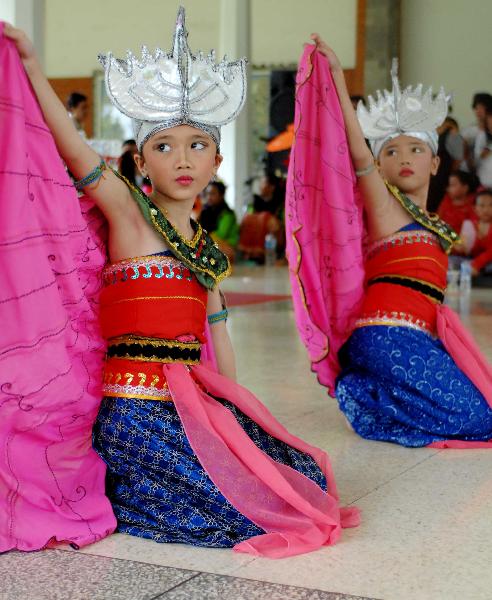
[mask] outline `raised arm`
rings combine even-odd
[[[4,29],[4,35],[15,43],[21,59],[43,113],[46,122],[52,134],[60,154],[70,170],[77,179],[81,179],[85,177],[99,165],[101,159],[93,149],[87,145],[77,131],[65,108],[50,85],[42,70],[31,42],[24,32],[6,23]],[[114,218],[120,217],[125,206],[131,204],[131,197],[127,187],[110,170],[104,170],[102,179],[85,189],[95,201],[110,221]]]
[[[340,62],[334,51],[327,45],[317,33],[313,33],[310,38],[315,42],[317,50],[327,58],[333,78],[342,111],[351,156],[354,167],[359,179],[359,188],[363,196],[365,205],[370,214],[374,212],[383,213],[389,198],[385,184],[375,165],[375,160],[366,142],[348,92],[342,67]]]

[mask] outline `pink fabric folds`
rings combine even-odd
[[[350,334],[363,298],[363,245],[364,231],[361,202],[357,193],[354,173],[348,147],[341,108],[326,58],[314,50],[314,46],[306,46],[298,68],[295,115],[295,139],[290,158],[285,209],[287,249],[296,322],[303,342],[307,348],[310,360],[321,384],[334,394],[334,382],[339,370],[337,353]]]
[[[290,556],[315,550],[323,546],[335,543],[339,538],[342,527],[352,527],[359,524],[359,514],[356,508],[339,509],[334,476],[327,456],[324,452],[291,435],[247,389],[201,365],[192,368],[192,377],[184,365],[170,364],[163,367],[172,396],[189,441],[201,464],[217,487],[234,507],[268,533],[242,542],[235,546],[235,551],[275,558]],[[277,463],[256,447],[238,423],[233,414],[211,396],[220,397],[232,403],[274,437],[313,457],[327,478],[328,492],[322,490],[308,478],[287,466]]]
[[[492,369],[478,347],[472,336],[463,325],[459,317],[452,309],[445,305],[440,305],[437,310],[437,328],[439,337],[447,351],[458,366],[472,382],[482,394],[492,408]],[[431,443],[431,447],[448,448],[492,448],[492,440],[488,442],[474,442],[455,440]]]
[[[88,222],[84,219],[75,191],[60,160],[52,137],[42,117],[13,44],[3,36],[0,23],[0,63],[2,78],[0,93],[0,312],[1,328],[0,351],[0,553],[11,549],[36,550],[56,541],[65,541],[80,546],[96,541],[111,532],[116,525],[110,504],[104,493],[105,465],[92,449],[91,432],[100,401],[101,369],[104,347],[98,328],[97,310],[98,274],[104,261],[98,221],[91,218],[90,205],[86,206]]]

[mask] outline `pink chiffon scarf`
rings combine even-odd
[[[296,321],[300,336],[308,351],[309,358],[320,383],[328,388],[329,394],[334,395],[335,379],[339,372],[338,351],[351,334],[364,295],[364,250],[365,234],[362,203],[358,193],[347,141],[342,112],[327,60],[317,52],[313,46],[306,46],[300,62],[297,78],[295,117],[295,138],[290,160],[287,184],[286,213],[287,252]],[[439,306],[437,322],[438,334],[448,353],[492,406],[492,369],[455,312],[447,306]],[[451,440],[432,444],[440,448],[472,448],[491,447],[492,442],[471,442]]]
[[[295,316],[300,336],[307,349],[312,368],[321,384],[334,396],[335,379],[339,371],[338,352],[351,333],[363,298],[364,269],[363,264],[363,249],[364,230],[361,201],[357,192],[356,181],[350,157],[343,118],[336,91],[326,59],[317,52],[312,45],[307,45],[301,58],[297,76],[295,116],[295,139],[289,163],[286,200],[286,242]]]
[[[308,552],[336,543],[343,527],[356,527],[360,521],[358,508],[340,508],[334,476],[327,454],[289,433],[251,392],[227,378],[201,365],[192,368],[192,377],[183,364],[164,365],[164,372],[178,413],[189,441],[202,466],[220,491],[234,507],[266,532],[235,545],[234,551],[272,558],[281,558]],[[232,403],[272,436],[313,458],[327,478],[327,491],[323,490],[307,477],[288,466],[276,462],[257,447],[244,431],[230,410],[217,401],[213,396],[222,398]]]
[[[105,260],[101,231],[95,228],[89,204],[85,205],[83,217],[76,193],[59,158],[52,136],[44,121],[13,43],[3,36],[0,22],[0,67],[2,75],[0,98],[0,310],[2,330],[0,341],[0,544],[0,553],[11,549],[37,550],[57,541],[82,546],[99,540],[114,530],[116,522],[104,489],[105,465],[92,448],[92,427],[100,404],[101,368],[105,347],[99,332],[97,302],[99,283],[98,273]]]

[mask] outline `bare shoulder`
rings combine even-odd
[[[385,185],[380,198],[379,205],[375,206],[371,205],[365,207],[366,212],[369,235],[372,240],[377,240],[391,235],[414,220],[395,198]]]

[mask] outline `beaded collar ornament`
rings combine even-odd
[[[147,140],[158,131],[179,125],[186,124],[204,131],[213,138],[219,149],[220,141],[220,127],[234,120],[243,106],[246,98],[246,58],[229,63],[226,56],[217,65],[214,50],[206,58],[201,51],[196,55],[192,54],[187,41],[188,33],[185,26],[185,10],[181,6],[178,11],[172,49],[169,53],[157,48],[152,54],[145,45],[140,60],[129,50],[125,59],[115,58],[111,52],[97,56],[105,70],[106,89],[111,102],[124,114],[133,120],[135,135],[139,152]]]
[[[398,77],[398,59],[393,59],[391,74],[393,86],[392,90],[377,91],[377,101],[372,96],[368,96],[369,110],[360,101],[357,107],[357,114],[364,136],[369,140],[373,154],[377,158],[384,144],[391,139],[403,135],[417,138],[427,143],[436,155],[438,147],[438,135],[436,129],[444,120],[447,114],[450,96],[446,94],[442,87],[437,95],[433,97],[432,88],[427,89],[424,94],[422,83],[414,88],[410,86],[401,91]]]
[[[436,214],[428,214],[396,187],[385,181],[385,183],[389,191],[393,196],[413,219],[424,227],[438,236],[439,242],[444,251],[449,254],[452,249],[453,245],[459,243],[460,239],[457,233],[444,221]]]
[[[113,170],[114,174],[123,181],[129,188],[133,198],[137,203],[146,221],[161,235],[172,254],[192,271],[200,283],[209,290],[213,290],[219,283],[231,273],[231,266],[229,260],[199,223],[190,220],[195,233],[193,240],[188,240],[177,231],[162,212],[141,189],[132,184],[118,172]]]

